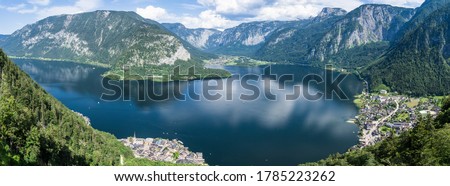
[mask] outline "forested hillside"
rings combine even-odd
[[[88,63],[98,63],[113,67],[125,64],[129,66],[140,66],[155,64],[172,64],[177,60],[182,60],[186,61],[193,58],[190,52],[190,45],[184,45],[183,42],[171,33],[165,30],[159,23],[145,19],[133,12],[111,11],[96,11],[70,15],[66,15],[52,16],[41,20],[33,24],[28,25],[15,32],[4,41],[0,45],[8,54],[20,57],[26,57],[60,59]]]
[[[435,11],[445,6],[446,6],[446,4],[450,3],[450,0],[425,0],[425,1],[421,6],[416,9],[416,12],[409,22],[406,23],[399,31],[396,35],[394,41],[398,42],[399,41],[408,33],[413,32],[419,25],[424,23],[425,19],[431,14]]]
[[[427,118],[423,119],[415,128],[398,136],[391,137],[373,146],[358,150],[352,150],[344,154],[339,154],[333,155],[326,159],[318,162],[304,164],[307,165],[311,165],[332,166],[336,165],[343,166],[351,165],[358,166],[372,166],[376,165],[395,166],[404,166],[408,165],[413,166],[437,166],[441,165],[450,166],[450,98],[447,98],[444,102],[442,111],[438,117],[434,120]]]
[[[125,164],[133,165],[140,164],[151,165],[166,164],[162,163],[134,159],[131,150],[121,144],[114,136],[94,129],[86,123],[84,119],[73,112],[47,93],[41,88],[26,74],[7,58],[7,57],[0,48],[0,165],[120,165],[120,154],[125,157]]]
[[[419,25],[411,32],[406,34],[386,55],[371,66],[365,73],[369,79],[373,87],[384,84],[399,92],[415,95],[444,95],[449,93],[450,89],[450,67],[448,63],[450,60],[450,34],[449,30],[450,18],[450,3],[428,16],[423,23]]]
[[[343,13],[329,16],[325,19],[320,21],[314,21],[308,25],[294,29],[286,29],[273,36],[256,54],[257,58],[260,58],[264,60],[280,62],[286,61],[294,63],[312,64],[318,66],[323,66],[326,64],[334,64],[340,67],[348,67],[353,68],[366,66],[368,63],[377,58],[389,48],[389,43],[394,37],[398,31],[414,14],[414,9],[395,7],[388,5],[381,5],[367,4],[359,7],[347,14]]]

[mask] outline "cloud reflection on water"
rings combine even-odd
[[[172,96],[168,100],[160,101],[137,101],[137,89],[131,89],[131,101],[99,102],[100,95],[104,92],[101,86],[101,75],[107,69],[95,68],[89,66],[70,63],[55,63],[34,61],[32,65],[28,65],[24,62],[20,63],[23,69],[28,73],[49,92],[70,108],[82,113],[91,118],[94,128],[111,133],[120,138],[129,136],[136,132],[139,136],[148,137],[176,138],[181,140],[194,151],[203,152],[209,163],[213,165],[293,165],[308,161],[313,161],[337,152],[343,152],[353,145],[357,143],[357,134],[351,134],[358,127],[345,123],[345,120],[355,115],[357,110],[351,101],[333,100],[325,100],[309,101],[303,98],[292,101],[285,100],[285,95],[293,92],[294,85],[299,85],[301,92],[306,90],[300,81],[286,82],[286,90],[277,90],[279,85],[276,81],[272,81],[271,88],[266,88],[279,97],[277,101],[268,100],[262,95],[254,101],[241,101],[239,97],[241,93],[252,93],[242,88],[238,82],[233,83],[232,88],[228,96],[233,96],[233,100],[227,101],[226,96],[217,101],[195,100],[179,101]],[[184,94],[193,89],[198,93],[203,92],[198,88],[207,82],[197,81],[174,83],[160,83],[153,88],[157,92],[173,92],[178,86]],[[309,73],[324,74],[322,69],[308,67],[279,65],[273,67],[273,72],[277,74],[293,73],[299,78]],[[235,75],[252,74],[261,76],[263,68],[259,67],[225,67]],[[360,89],[357,78],[349,78],[343,85],[344,91],[351,95],[355,95]],[[313,85],[309,88],[310,93],[324,92],[323,87]],[[258,81],[250,83],[261,88],[263,94],[263,82]],[[221,91],[211,91],[226,95],[227,90]]]

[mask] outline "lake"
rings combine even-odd
[[[271,65],[271,72],[277,75],[294,74],[294,81],[286,81],[283,91],[279,89],[280,84],[274,81],[268,88],[262,78],[247,83],[260,89],[262,94],[269,91],[278,98],[275,102],[262,95],[251,101],[239,99],[239,95],[252,93],[237,83],[225,86],[224,90],[210,91],[214,93],[220,93],[224,96],[218,100],[194,99],[189,97],[183,101],[176,98],[181,94],[199,93],[205,84],[218,84],[217,80],[159,83],[146,82],[144,92],[150,90],[160,93],[170,93],[167,99],[148,99],[138,102],[138,82],[133,82],[128,87],[131,92],[123,94],[131,100],[106,101],[101,99],[102,94],[111,92],[102,87],[102,75],[107,69],[87,65],[65,62],[50,62],[34,60],[17,60],[13,60],[47,91],[72,110],[79,112],[90,118],[93,128],[114,134],[118,138],[125,138],[130,136],[160,138],[179,139],[194,152],[202,152],[208,164],[225,166],[234,165],[275,165],[279,166],[292,165],[319,160],[338,152],[343,153],[358,142],[357,134],[358,126],[345,122],[357,115],[358,109],[353,103],[353,96],[362,93],[362,83],[353,75],[347,76],[340,85],[343,91],[350,99],[346,100],[336,99],[320,99],[312,101],[304,97],[294,100],[286,100],[285,96],[298,87],[302,91],[306,90],[302,78],[309,74],[324,76],[327,72],[323,69],[303,66],[283,65]],[[221,67],[231,72],[236,77],[250,74],[260,78],[264,71],[264,67],[231,67]],[[326,92],[326,86],[312,82],[308,91],[313,94]],[[123,88],[121,82],[115,83]],[[234,97],[227,101],[226,97]],[[338,75],[337,71],[332,74]]]

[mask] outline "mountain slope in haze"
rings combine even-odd
[[[252,56],[266,41],[272,34],[279,30],[290,27],[294,27],[302,24],[302,22],[296,21],[266,21],[262,22],[255,22],[245,23],[241,24],[236,27],[227,29],[219,34],[215,34],[210,37],[206,51],[220,54],[233,55],[237,55]]]
[[[352,66],[362,66],[366,63],[382,54],[389,46],[388,42],[392,40],[398,31],[414,14],[414,10],[405,8],[395,7],[388,5],[375,5],[370,4],[363,5],[347,14],[338,16],[334,16],[322,22],[310,24],[309,26],[302,28],[286,30],[279,34],[273,36],[269,42],[256,54],[265,60],[287,61],[297,63],[301,63],[322,65],[326,63],[332,63],[340,65],[348,60],[348,57],[336,58],[341,60],[331,60],[337,55],[350,49],[354,50],[354,53],[360,53],[360,56],[354,56],[355,58],[364,57],[368,51],[376,51],[372,58],[365,60],[363,64],[352,64]]]
[[[190,29],[179,23],[162,23],[162,25],[170,31],[174,33],[179,37],[185,41],[186,41],[197,48],[202,49],[206,49],[208,44],[209,38],[213,35],[222,33],[220,31],[213,29],[205,29],[201,28],[195,29]]]
[[[244,23],[232,28],[227,29],[223,31],[213,30],[215,29],[189,29],[179,23],[164,23],[162,25],[175,34],[192,45],[204,51],[217,54],[252,56],[256,50],[260,48],[272,34],[279,30],[290,27],[300,26],[304,23],[300,21],[265,21],[263,22],[254,22]]]
[[[310,53],[309,49],[316,43],[320,41],[321,36],[327,32],[335,22],[339,20],[345,15],[344,10],[339,9],[335,9],[331,12],[344,12],[340,14],[330,13],[329,8],[324,8],[318,17],[307,20],[306,24],[300,27],[294,27],[283,29],[273,34],[265,44],[256,52],[255,57],[263,60],[279,62],[288,62],[307,63],[307,57]]]
[[[402,39],[403,36],[410,32],[414,31],[418,26],[424,22],[427,17],[435,11],[443,7],[447,4],[450,3],[450,0],[425,0],[425,1],[421,6],[416,9],[416,14],[412,17],[410,21],[403,26],[400,30],[395,38],[397,42]]]
[[[178,60],[186,61],[193,58],[189,50],[179,39],[156,22],[144,18],[133,12],[107,11],[97,11],[72,15],[68,15],[52,16],[25,27],[15,32],[3,42],[0,45],[10,55],[22,57],[35,57],[70,60],[81,62],[94,62],[104,64],[110,66],[120,66],[124,64],[131,66],[144,66],[148,64],[156,65],[161,64],[173,64]]]
[[[445,6],[435,11],[425,18],[422,24],[420,24],[405,35],[402,38],[384,57],[380,59],[373,65],[369,67],[365,73],[370,79],[372,87],[382,84],[387,85],[393,89],[402,93],[407,93],[415,95],[444,95],[450,93],[450,68],[449,64],[450,60],[450,32],[449,28],[450,20],[450,2]]]
[[[0,33],[0,42],[4,42],[2,41],[6,40],[7,37],[9,37],[9,35],[1,35]]]
[[[125,166],[129,163],[134,164],[136,161],[132,152],[128,147],[126,147],[113,136],[109,134],[95,130],[81,117],[67,108],[41,88],[26,74],[7,58],[7,57],[0,48],[0,165],[119,165],[121,154],[125,159]],[[169,165],[171,164],[141,160],[147,165]]]

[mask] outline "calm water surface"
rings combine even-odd
[[[224,95],[233,96],[233,100],[228,102],[225,98],[215,101],[208,101],[203,99],[199,101],[192,100],[180,101],[171,96],[167,100],[151,101],[137,101],[137,83],[132,83],[130,96],[131,102],[122,100],[111,102],[100,100],[102,93],[108,93],[101,85],[102,75],[107,69],[65,62],[48,62],[33,60],[15,60],[15,62],[46,90],[72,110],[82,113],[90,118],[94,128],[114,134],[117,138],[125,138],[131,136],[135,133],[139,137],[158,137],[172,139],[181,139],[192,151],[203,152],[206,160],[210,165],[295,165],[306,162],[316,161],[336,152],[344,152],[350,147],[357,143],[357,126],[345,122],[357,114],[357,109],[351,100],[342,101],[338,99],[328,100],[309,101],[303,98],[293,101],[284,100],[284,96],[292,91],[294,85],[301,85],[301,77],[311,73],[324,76],[325,70],[310,67],[300,66],[276,65],[272,66],[272,72],[279,75],[286,74],[296,74],[296,81],[286,83],[286,90],[276,90],[279,84],[273,83],[269,91],[281,98],[276,101],[270,101],[262,95],[254,101],[242,101],[238,99],[241,93],[252,93],[239,86],[239,82],[233,84],[230,91],[217,91]],[[182,93],[202,92],[199,88],[205,83],[216,84],[216,80],[187,82],[148,84],[149,89],[158,92],[172,93],[175,87],[180,87]],[[355,76],[348,76],[341,85],[342,89],[351,98],[362,91],[362,86]],[[223,67],[233,74],[238,75],[254,74],[260,76],[263,72],[263,67]],[[314,84],[309,92],[324,92],[324,88]],[[263,81],[252,81],[251,84],[260,87],[263,92]]]

